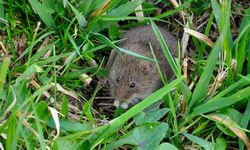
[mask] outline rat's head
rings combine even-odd
[[[150,62],[145,60],[142,60],[126,54],[117,54],[117,55],[112,66],[110,70],[109,81],[111,93],[115,100],[113,104],[117,107],[121,106],[124,110],[131,106],[137,103],[149,95],[156,90],[161,86],[161,81],[159,76],[155,65],[154,62]]]

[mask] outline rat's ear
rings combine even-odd
[[[110,69],[111,69],[112,66],[117,55],[117,53],[115,49],[112,49],[112,50],[109,57],[107,62],[105,68]]]

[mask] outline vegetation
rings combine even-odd
[[[175,0],[154,2],[139,0],[130,1],[124,0],[69,0],[26,0],[18,1],[10,0],[6,1],[0,0],[0,149],[122,149],[165,149],[214,149],[218,150],[231,149],[250,149],[249,137],[250,133],[250,50],[250,3],[246,0],[220,0],[182,0],[179,5]],[[103,67],[112,48],[124,51],[119,46],[119,42],[122,38],[122,30],[147,23],[151,25],[175,73],[176,78],[138,104],[126,111],[115,109],[112,105],[112,99],[109,98],[108,87],[96,88],[98,78],[107,76],[107,70]],[[166,44],[163,40],[157,27],[158,22],[168,28],[179,40],[179,57],[176,62],[172,61]],[[164,104],[160,107],[154,107],[146,112],[142,111],[163,98]],[[139,12],[143,12],[145,17],[140,16]],[[147,59],[139,55],[128,54]]]

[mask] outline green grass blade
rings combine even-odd
[[[10,118],[8,122],[7,137],[8,137],[6,141],[5,147],[7,148],[5,149],[16,149],[17,145],[17,139],[18,133],[16,133],[16,129],[17,127],[16,125],[17,119],[16,115],[15,118],[14,116],[11,120]]]
[[[192,1],[195,1],[193,0],[189,0],[187,1],[186,1],[178,7],[173,10],[169,11],[166,11],[166,12],[156,16],[155,18],[164,18],[174,14],[183,10],[184,8],[189,6]]]
[[[153,20],[159,21],[163,22],[168,23],[167,21],[161,19],[148,17],[143,17],[129,16],[113,16],[115,17],[111,16],[104,16],[101,18],[99,18],[103,21],[113,21],[128,20],[135,20],[142,19],[146,21]]]
[[[219,4],[217,0],[211,0],[212,7],[215,14],[216,21],[219,28],[222,33],[225,24],[230,23],[230,22],[231,21],[226,18],[229,17],[227,13],[230,12],[231,4],[231,0],[230,1],[224,0],[221,3],[221,7]],[[233,41],[231,31],[229,27],[226,35],[223,41],[223,47],[226,53],[226,62],[229,67],[231,64],[232,55],[231,50],[233,46]]]
[[[169,64],[171,67],[176,76],[178,75],[178,71],[177,66],[174,60],[168,47],[166,42],[163,37],[159,29],[153,21],[151,21],[151,25],[153,30],[155,34],[157,39],[159,42],[166,57],[169,63]]]
[[[87,22],[84,16],[73,6],[69,3],[68,3],[73,12],[74,12],[75,16],[77,16],[77,19],[79,24],[81,28],[86,26]]]
[[[133,1],[129,1],[125,4],[118,7],[114,9],[108,13],[107,12],[107,16],[126,16],[133,12],[134,12],[135,8],[139,5],[145,1],[146,0],[135,0]]]
[[[46,58],[46,59],[36,62],[37,65],[41,66],[51,63],[65,57],[71,56],[69,55],[73,53],[71,52],[69,53],[65,53],[58,55],[54,57],[54,56]]]
[[[27,79],[32,75],[35,73],[42,72],[43,70],[41,67],[36,64],[34,64],[32,65],[24,71],[24,73],[19,76],[16,80],[16,84],[17,84],[22,81]]]
[[[86,14],[88,11],[92,3],[92,0],[84,0],[83,2],[82,0],[81,6],[80,4],[79,10],[82,10],[80,11],[84,14],[82,15],[86,15]]]
[[[39,42],[40,42],[45,38],[50,35],[54,33],[54,31],[49,31],[51,32],[48,32],[39,37],[38,39],[27,48],[26,48],[22,54],[13,62],[15,63],[16,62],[28,53],[29,53],[32,48]]]
[[[248,27],[250,23],[250,9],[249,7],[246,11],[245,9],[244,17],[240,26],[239,38],[241,34],[242,36],[242,33],[247,32],[246,35],[246,37],[249,37],[250,31],[249,32],[249,27]],[[249,39],[247,38],[248,39],[243,39],[243,41],[247,43],[246,47],[245,46],[245,50],[248,50],[248,54],[247,57],[249,57],[245,59],[249,60],[247,62],[247,74],[250,74],[250,54],[249,49],[250,45],[248,43],[249,43]],[[238,64],[242,65],[243,64],[237,63]],[[238,45],[238,42],[237,43]],[[240,51],[239,52],[240,54]]]
[[[179,75],[177,66],[172,56],[164,39],[160,31],[156,25],[153,21],[151,21],[151,25],[154,32],[156,36],[157,40],[158,40],[165,55],[175,75],[177,76]],[[191,96],[191,92],[187,85],[183,82],[181,82],[181,89],[184,95],[184,97],[188,102]]]
[[[230,86],[226,88],[226,89],[222,91],[213,98],[219,98],[224,96],[228,94],[233,91],[233,90],[238,89],[249,84],[250,84],[250,75],[246,75],[248,76],[244,77]]]
[[[250,21],[250,8],[246,9],[244,13],[244,17],[240,26],[240,29],[239,34],[241,34],[241,33],[244,29],[245,27],[249,25]]]
[[[0,0],[0,18],[4,18],[4,9],[3,0]],[[0,19],[0,26],[2,22]]]
[[[35,123],[38,133],[36,137],[41,145],[41,149],[46,150],[46,144],[43,133],[42,129],[43,131],[43,126],[41,124],[40,119],[37,114],[34,102],[32,100],[31,105],[32,109],[33,107],[34,112],[34,116],[36,119],[35,118]]]
[[[93,33],[96,37],[96,38],[105,44],[109,45],[111,47],[116,49],[121,52],[123,52],[129,55],[136,57],[140,59],[143,59],[149,61],[155,62],[155,60],[141,55],[128,50],[122,48],[117,46],[111,41],[106,37],[104,35],[97,33]]]
[[[83,58],[78,47],[72,37],[69,32],[66,32],[66,34],[68,37],[70,42],[77,53],[80,57],[82,60]]]
[[[5,82],[6,77],[7,75],[8,67],[10,63],[10,59],[7,57],[5,57],[2,63],[0,63],[1,64],[0,67],[0,94],[2,92]]]
[[[226,12],[225,17],[225,23],[223,27],[223,30],[220,35],[208,57],[207,63],[201,76],[195,88],[193,93],[192,98],[189,104],[188,103],[188,108],[186,114],[189,114],[191,111],[194,105],[198,105],[197,104],[205,95],[207,91],[207,88],[208,86],[214,70],[214,67],[217,62],[219,54],[220,51],[224,41],[228,34],[230,25],[229,21],[230,19],[230,6],[228,6]]]
[[[193,93],[193,95],[189,105],[188,106],[187,115],[191,110],[191,109],[196,102],[203,98],[206,93],[207,88],[213,72],[215,64],[216,64],[219,54],[222,43],[222,41],[220,37],[215,44],[213,49],[209,56],[207,63],[203,72],[199,80]]]
[[[250,121],[250,100],[248,97],[248,101],[247,106],[241,120],[240,125],[241,127],[247,129],[248,125]],[[238,141],[239,141],[239,146],[241,150],[244,150],[244,146],[245,146],[242,140],[240,140],[240,137]]]
[[[232,105],[240,101],[244,100],[249,97],[250,97],[250,87],[247,87],[228,97],[218,98],[214,98],[209,101],[206,103],[198,106],[193,109],[193,114],[195,115],[199,115],[210,112],[227,107]]]
[[[248,39],[250,32],[250,24],[245,24],[246,21],[241,24],[245,23],[244,27],[242,24],[241,28],[241,32],[239,34],[238,38],[236,40],[236,44],[235,48],[236,54],[235,54],[237,65],[237,73],[241,74],[241,73],[243,69],[243,64],[245,60],[247,55],[246,56],[247,51],[246,51],[249,47],[249,37]]]
[[[248,52],[248,56],[247,60],[248,58],[247,69],[247,74],[250,74],[250,60],[249,62],[250,58],[250,52]]]
[[[91,147],[93,148],[100,142],[105,138],[109,136],[109,135],[113,133],[127,121],[131,118],[137,114],[141,112],[146,108],[158,101],[169,92],[171,91],[171,89],[178,85],[184,78],[185,77],[180,77],[182,78],[178,78],[152,94],[136,105],[131,108],[120,116],[112,121],[110,123],[104,131],[98,135],[97,134],[97,138],[92,142]]]
[[[34,63],[36,61],[40,58],[42,58],[42,57],[48,50],[52,48],[52,46],[56,44],[59,40],[56,41],[51,44],[49,44],[42,49],[40,50],[36,53],[35,52],[35,56],[34,54],[30,59],[30,63]]]
[[[133,1],[128,1],[127,3],[123,4],[107,13],[105,16],[114,17],[119,17],[123,16],[123,17],[127,16],[133,12],[134,12],[135,8],[145,0],[135,0]],[[100,21],[102,17],[102,14],[100,14],[93,19],[88,26],[88,29],[91,31],[99,32],[99,31],[108,27],[117,21]],[[113,6],[108,6],[111,7]],[[121,18],[120,20],[122,20]]]
[[[209,33],[211,29],[214,18],[214,13],[212,13],[209,18],[207,25],[205,29],[205,35],[208,36],[209,36]],[[205,49],[206,45],[204,42],[202,42],[201,47],[198,52],[198,56],[199,60],[202,60],[203,58],[203,53]]]
[[[28,0],[32,7],[38,14],[43,21],[46,25],[46,26],[52,30],[55,30],[56,28],[55,22],[54,21],[51,15],[46,11],[46,7],[45,7],[37,0]]]
[[[215,18],[218,26],[221,31],[222,28],[222,22],[221,9],[219,4],[217,0],[211,0],[211,2],[212,8],[215,14]]]

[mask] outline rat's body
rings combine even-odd
[[[113,50],[110,58],[107,65],[110,70],[110,73],[108,79],[112,96],[115,98],[114,104],[116,107],[120,106],[125,109],[137,103],[158,89],[162,86],[162,82],[154,62],[152,62],[140,59],[124,53],[118,53],[117,50]],[[173,75],[171,68],[168,63],[159,43],[150,25],[144,25],[131,29],[125,33],[124,37],[125,39],[121,46],[123,48],[147,57],[152,58],[152,54],[149,45],[150,42],[151,44],[159,64],[162,72],[169,78]],[[177,41],[174,36],[172,36],[170,32],[163,28],[158,27],[165,40],[172,55],[176,57],[177,53]]]

